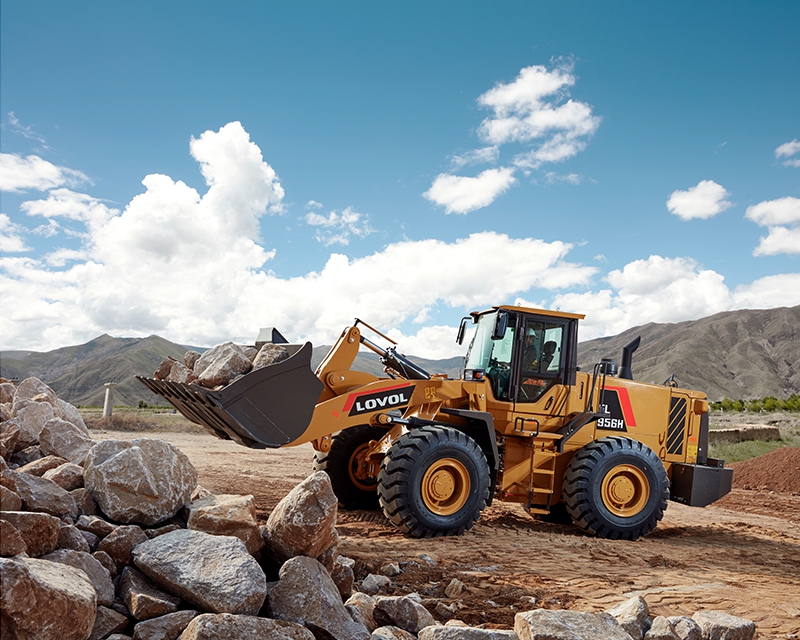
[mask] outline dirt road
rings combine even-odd
[[[468,586],[460,598],[457,617],[469,623],[511,628],[515,612],[539,607],[599,611],[637,594],[645,597],[653,615],[690,615],[700,609],[720,610],[756,621],[759,638],[800,637],[800,495],[736,489],[729,496],[704,510],[670,502],[664,519],[652,534],[635,542],[592,539],[572,526],[551,524],[531,517],[520,506],[497,503],[488,508],[473,529],[462,537],[421,540],[405,537],[386,522],[380,512],[339,511],[340,553],[355,558],[362,574],[389,561],[406,563],[404,573],[395,578],[398,593],[419,592],[423,597],[442,598],[447,585],[454,576]],[[278,501],[309,473],[313,452],[310,446],[264,451],[250,450],[208,435],[165,432],[145,435],[170,441],[186,453],[197,468],[201,485],[217,493],[254,494],[260,518],[265,518]],[[94,437],[129,439],[146,434],[99,431]],[[426,554],[434,561],[425,562],[419,555]]]

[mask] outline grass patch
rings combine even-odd
[[[766,454],[785,446],[791,446],[800,448],[800,437],[796,436],[793,438],[785,438],[781,440],[773,441],[745,441],[733,443],[727,443],[709,446],[710,457],[714,458],[723,459],[726,463],[738,462]]]
[[[96,430],[106,430],[130,432],[166,432],[189,433],[207,433],[205,428],[191,422],[173,410],[148,408],[143,409],[128,407],[115,407],[111,416],[104,418],[102,408],[92,408],[87,407],[79,409],[88,428]]]

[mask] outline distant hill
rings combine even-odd
[[[650,324],[630,329],[616,336],[587,341],[579,344],[579,364],[584,371],[591,371],[593,365],[603,357],[612,357],[619,365],[623,346],[641,334],[641,346],[633,355],[632,371],[635,379],[660,384],[673,374],[679,386],[705,391],[711,400],[760,398],[772,395],[781,398],[800,392],[800,306],[790,308],[725,312],[699,320],[672,324]],[[85,344],[58,349],[49,352],[7,351],[0,354],[0,375],[7,378],[37,377],[48,383],[63,399],[78,405],[103,405],[105,382],[116,382],[115,405],[135,405],[141,400],[150,404],[163,404],[164,400],[152,394],[135,379],[135,375],[151,376],[159,363],[169,355],[181,361],[187,348],[202,349],[175,344],[157,336],[142,338],[119,338],[103,335]],[[460,357],[433,360],[410,356],[412,360],[429,372],[458,377],[464,359]],[[383,376],[383,368],[375,354],[362,351],[354,364],[355,369]],[[312,368],[320,363],[331,347],[321,346],[313,349]]]
[[[579,366],[588,372],[601,357],[612,357],[619,366],[623,347],[641,334],[641,345],[633,355],[632,370],[634,379],[661,384],[673,373],[679,386],[706,392],[711,400],[732,399],[750,399],[771,396],[783,398],[800,391],[800,306],[762,310],[743,310],[721,313],[698,320],[671,324],[651,323],[630,329],[616,336],[586,341],[579,345]]]

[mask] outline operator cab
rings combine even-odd
[[[464,381],[488,379],[496,400],[519,403],[535,403],[556,384],[574,385],[577,365],[577,326],[583,315],[518,307],[496,307],[490,310],[472,313],[470,317],[464,318],[459,329],[459,342],[463,340],[467,322],[471,319],[476,326],[465,360]]]

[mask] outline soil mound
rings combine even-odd
[[[800,448],[792,447],[782,447],[764,455],[729,465],[734,469],[733,484],[735,488],[750,489],[766,489],[783,493],[800,492]]]

